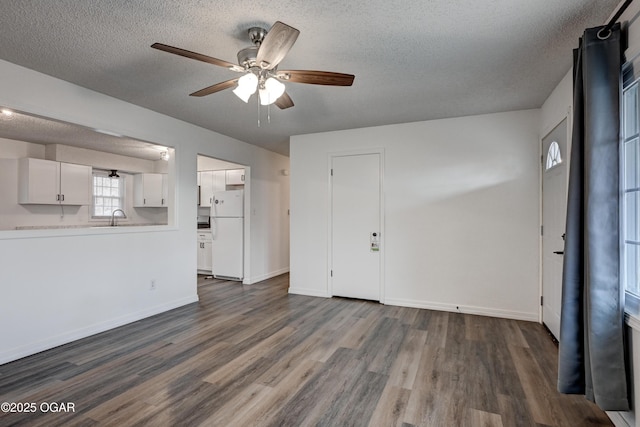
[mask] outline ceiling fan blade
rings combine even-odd
[[[269,70],[272,69],[279,64],[289,51],[295,42],[300,31],[279,21],[277,21],[268,32],[258,50],[256,61],[261,68]]]
[[[190,94],[190,96],[201,97],[215,93],[226,89],[232,87],[236,85],[238,81],[237,78],[218,83],[200,90]]]
[[[294,104],[292,100],[289,95],[285,92],[275,101],[275,105],[281,109],[286,109],[294,106]]]
[[[198,53],[175,47],[159,43],[155,43],[151,45],[152,48],[160,50],[192,59],[223,67],[231,70],[240,72],[244,71],[244,68],[232,63],[212,57]]]
[[[291,82],[300,83],[322,85],[345,86],[351,86],[356,76],[349,74],[321,71],[307,70],[279,70],[275,76],[282,80]]]

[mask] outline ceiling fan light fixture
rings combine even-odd
[[[1,108],[3,109],[0,109],[0,120],[5,121],[10,121],[14,119],[15,115],[11,110],[5,108]]]
[[[251,72],[247,73],[238,79],[238,86],[232,92],[247,104],[251,95],[255,93],[258,85],[258,77]]]
[[[238,65],[223,60],[199,53],[160,43],[153,43],[151,47],[165,52],[222,67],[242,74],[241,78],[232,78],[207,87],[188,95],[196,97],[202,97],[228,89],[232,89],[236,96],[247,104],[258,88],[260,91],[257,106],[274,104],[281,110],[287,109],[295,105],[285,89],[283,82],[336,86],[352,86],[355,75],[315,70],[278,70],[278,66],[291,49],[301,31],[277,20],[268,31],[259,27],[253,27],[248,30],[248,35],[253,45],[240,50],[237,54]]]
[[[233,93],[244,102],[247,103],[252,94],[246,91],[243,91],[241,87],[237,87],[237,88],[233,90]]]
[[[275,78],[271,77],[266,80],[264,84],[264,88],[260,88],[259,92],[261,105],[269,105],[275,102],[285,91],[285,85]]]

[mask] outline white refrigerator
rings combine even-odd
[[[212,236],[212,270],[214,278],[242,281],[243,275],[244,235],[243,231],[244,219],[244,197],[243,190],[231,190],[214,192],[211,210],[211,219],[210,224]]]

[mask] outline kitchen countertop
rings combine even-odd
[[[164,223],[151,223],[137,224],[133,223],[119,224],[115,226],[111,226],[108,224],[103,224],[97,223],[95,224],[73,225],[45,225],[23,226],[16,226],[14,230],[30,230],[53,229],[70,229],[93,228],[111,228],[139,226],[149,226],[168,225]]]

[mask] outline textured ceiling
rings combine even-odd
[[[104,134],[109,130],[97,129],[92,129],[77,125],[14,111],[9,117],[0,113],[0,137],[10,139],[46,145],[51,144],[61,144],[132,157],[155,161],[160,159],[160,152],[167,151],[167,147],[114,134]]]
[[[603,24],[617,6],[619,0],[323,0],[311,2],[276,0],[265,2],[238,0],[3,0],[0,16],[0,58],[280,153],[288,154],[290,135],[540,107],[553,88],[570,68],[573,49],[584,28]],[[287,83],[287,90],[296,106],[286,110],[271,108],[271,123],[267,123],[265,106],[261,109],[262,126],[258,129],[256,101],[244,104],[229,90],[200,98],[188,97],[191,92],[238,75],[228,70],[149,48],[156,41],[236,63],[236,52],[249,44],[245,30],[257,25],[269,28],[277,19],[300,30],[297,42],[281,64],[280,69],[312,69],[356,74],[353,87],[333,87]]]

